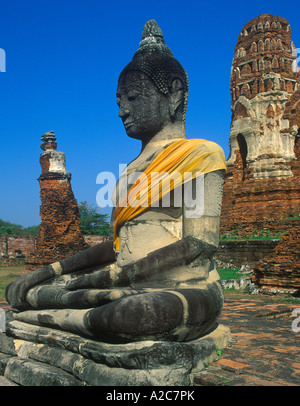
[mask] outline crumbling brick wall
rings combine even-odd
[[[37,241],[37,236],[22,236],[16,237],[5,235],[0,235],[0,264],[11,264],[9,263],[17,264],[15,263],[23,264],[27,257],[31,257],[34,253],[36,249]],[[83,235],[86,246],[94,246],[108,240],[108,237],[93,235]]]
[[[24,257],[28,255],[35,250],[36,242],[36,237],[31,236],[21,237],[15,237],[7,235],[0,235],[0,258],[7,255],[14,258],[20,254]]]
[[[279,243],[271,254],[256,264],[255,269],[254,281],[267,290],[278,287],[290,290],[298,290],[300,287],[300,220],[292,222],[293,224],[282,237]]]

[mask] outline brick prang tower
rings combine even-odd
[[[275,253],[272,260],[263,272],[268,273],[257,273],[257,281],[263,285],[286,286],[295,281],[294,285],[300,287],[299,252],[299,220],[288,223],[283,219],[300,216],[300,104],[299,68],[296,62],[297,51],[291,37],[291,27],[286,19],[268,14],[263,14],[245,24],[239,35],[232,64],[230,84],[232,117],[229,142],[230,148],[230,155],[227,161],[227,171],[224,188],[221,222],[221,234],[234,233],[241,237],[248,237],[265,231],[287,233],[281,242],[285,265],[279,267],[280,259]],[[292,240],[298,242],[298,249],[288,249],[288,234],[293,235]],[[288,268],[290,277],[286,272]],[[276,273],[274,266],[276,262]]]
[[[78,206],[71,187],[71,174],[66,170],[65,153],[56,150],[57,147],[56,138],[52,131],[43,135],[41,147],[44,151],[40,157],[40,161],[42,172],[39,178],[41,203],[40,210],[41,221],[36,250],[32,256],[26,260],[26,270],[33,270],[79,252],[87,247],[80,229],[80,216]]]

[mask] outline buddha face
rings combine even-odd
[[[117,103],[119,107],[119,116],[122,120],[127,134],[130,137],[144,141],[148,141],[163,128],[170,120],[168,106],[168,97],[161,94],[147,76],[141,72],[137,71],[129,71],[119,79],[117,91]]]

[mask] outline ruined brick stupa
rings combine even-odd
[[[230,86],[232,118],[229,144],[231,152],[227,164],[228,169],[225,182],[221,222],[221,234],[238,230],[239,236],[249,236],[264,229],[275,231],[286,231],[291,232],[290,228],[300,230],[296,222],[283,226],[282,219],[299,216],[300,210],[300,169],[299,165],[300,153],[300,101],[299,68],[296,62],[296,49],[291,39],[291,27],[286,19],[268,14],[263,14],[247,23],[239,34],[232,65]],[[300,287],[300,273],[297,277],[291,269],[299,269],[299,243],[298,250],[292,250],[290,260],[286,256],[284,268],[277,276],[275,281],[261,273],[257,280],[263,284],[285,284],[285,269],[290,269],[289,283],[295,279]],[[286,261],[290,261],[295,265],[287,266]],[[268,270],[272,275],[274,269]]]
[[[52,131],[43,135],[41,147],[44,152],[41,152],[40,161],[42,172],[39,178],[41,203],[40,212],[41,219],[40,230],[37,242],[37,247],[34,255],[26,260],[26,270],[33,270],[57,261],[65,257],[76,253],[87,247],[80,229],[80,218],[78,206],[71,187],[71,174],[66,170],[65,153],[56,150],[57,147],[56,138]]]

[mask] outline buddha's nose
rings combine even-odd
[[[119,110],[119,117],[123,120],[125,120],[129,115],[129,111],[127,107],[122,103],[121,105],[120,103]]]

